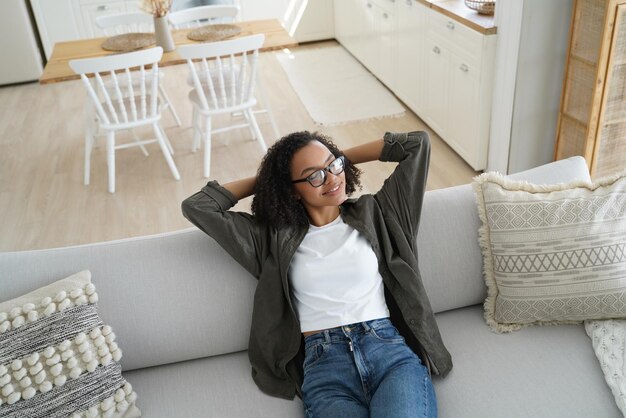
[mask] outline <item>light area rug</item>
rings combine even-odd
[[[377,118],[404,116],[405,110],[402,104],[378,80],[341,46],[333,46],[325,48],[281,52],[276,55],[291,84],[315,123],[321,125],[334,125]]]

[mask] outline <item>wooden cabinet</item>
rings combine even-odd
[[[574,6],[564,84],[560,110],[555,151],[555,160],[577,155],[584,156],[590,169],[591,175],[596,178],[626,169],[626,0],[577,0]]]

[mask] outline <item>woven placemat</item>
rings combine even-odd
[[[154,33],[126,33],[128,34],[117,35],[109,38],[100,46],[104,49],[109,51],[126,52],[135,50],[155,44],[156,42]]]
[[[236,25],[228,24],[210,24],[190,31],[187,35],[188,39],[196,41],[217,41],[231,37],[241,33],[242,29]]]

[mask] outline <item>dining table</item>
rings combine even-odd
[[[61,42],[55,44],[51,55],[39,80],[40,84],[47,84],[79,79],[80,75],[73,72],[69,66],[69,62],[75,59],[99,57],[119,53],[103,49],[102,45],[109,37],[101,37]],[[292,37],[277,19],[264,19],[266,20],[242,21],[232,23],[241,28],[241,32],[229,39],[259,34],[265,34],[265,40],[260,52],[294,47],[298,45],[297,41]],[[187,36],[192,28],[172,29],[172,36],[176,46],[198,43],[198,41],[191,40]],[[181,64],[187,62],[174,50],[164,53],[159,63],[159,67]]]

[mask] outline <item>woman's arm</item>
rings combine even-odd
[[[229,183],[229,189],[220,185],[215,181],[211,181],[199,191],[182,202],[182,212],[187,219],[218,242],[234,259],[254,276],[258,278],[260,274],[262,262],[266,256],[266,241],[264,229],[256,223],[250,213],[230,211],[240,198],[251,194],[254,186],[254,177]]]
[[[240,200],[254,194],[254,189],[256,182],[256,175],[251,177],[245,178],[227,183],[222,186],[232,193],[237,200]]]
[[[380,139],[368,143],[347,149],[342,151],[345,155],[352,164],[356,164],[379,160],[384,144],[384,139]]]

